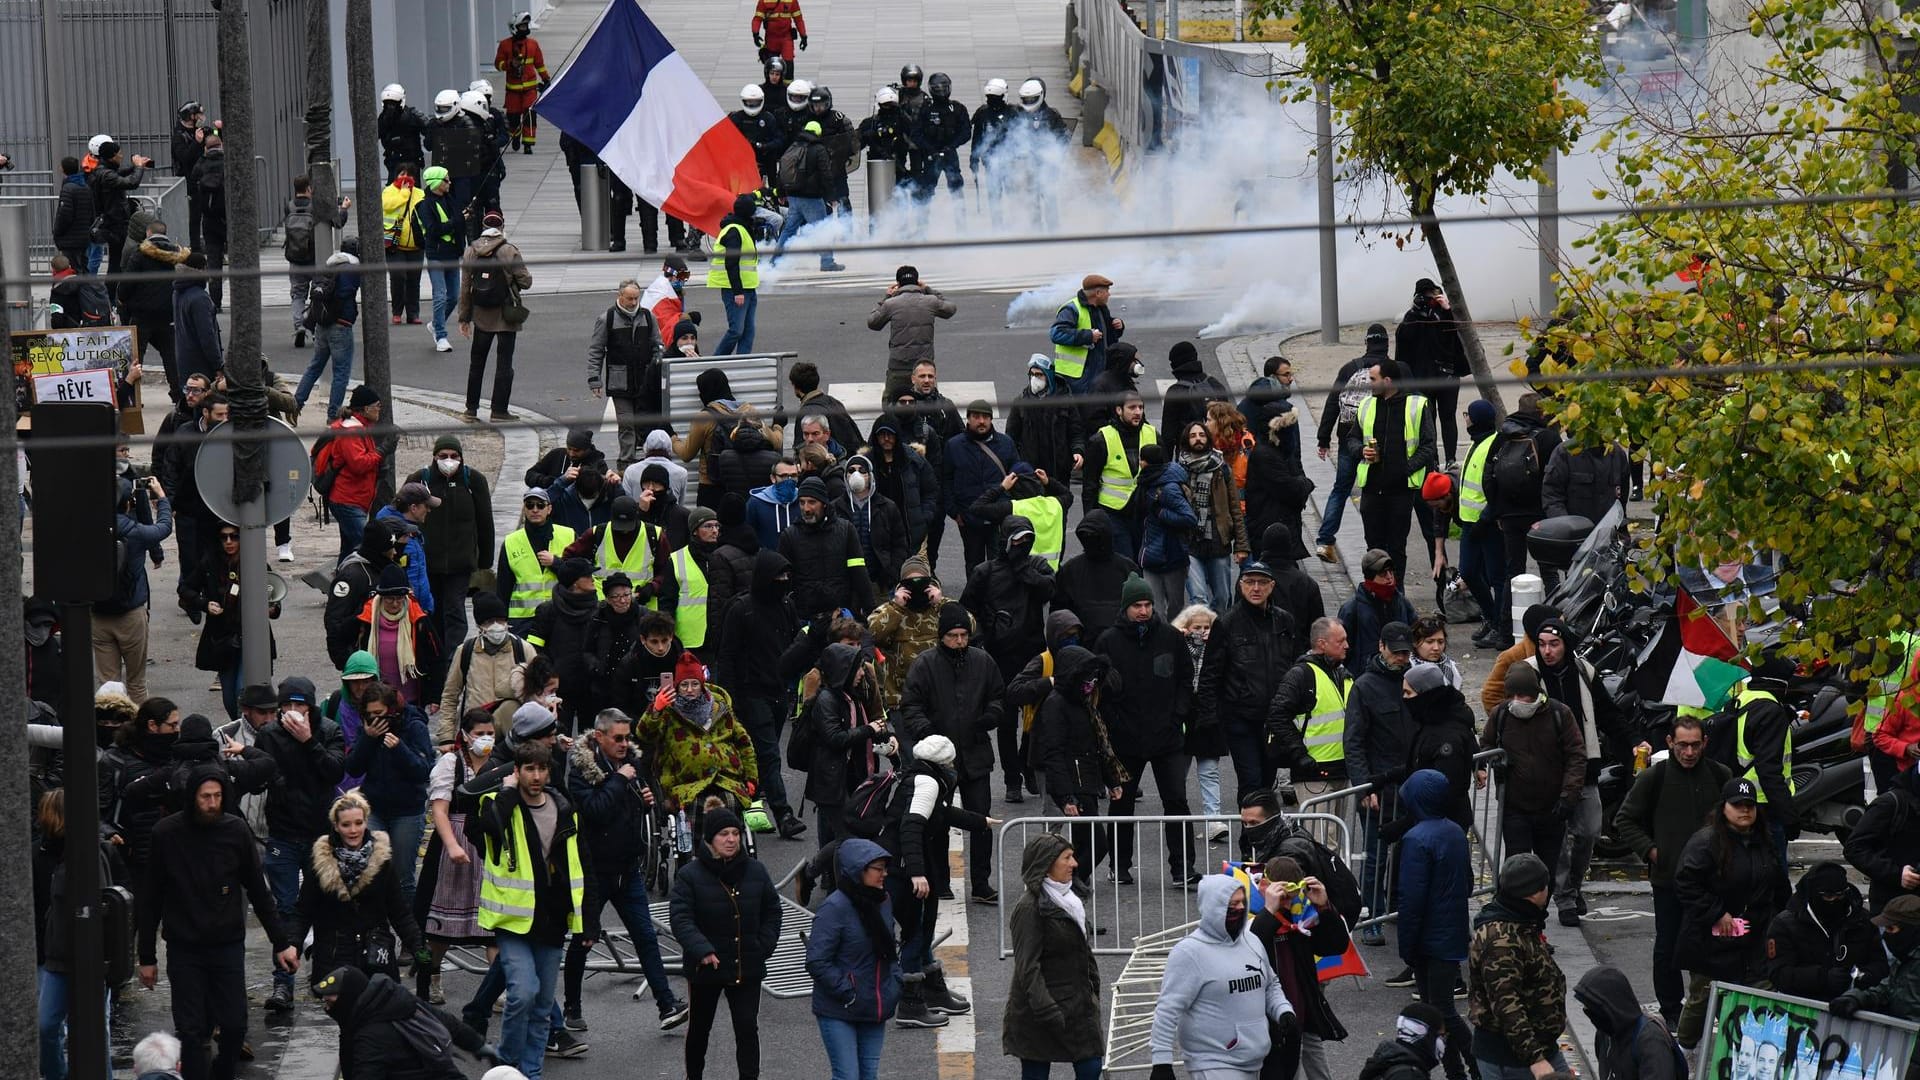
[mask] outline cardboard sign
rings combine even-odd
[[[30,427],[29,413],[35,400],[60,400],[36,390],[39,377],[98,371],[109,374],[108,394],[101,400],[119,407],[117,379],[125,375],[141,351],[135,327],[112,326],[108,327],[13,332],[9,341],[14,376],[16,405],[24,427]],[[135,435],[144,429],[137,385],[132,398],[121,411],[121,431]]]
[[[53,374],[35,374],[34,379],[34,399],[36,403],[97,404],[116,407],[116,374],[109,369],[92,369],[82,371]]]

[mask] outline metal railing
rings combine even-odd
[[[9,174],[8,181],[0,185],[0,204],[27,204],[29,273],[37,276],[50,273],[49,263],[55,252],[53,226],[59,196],[51,193],[46,185],[16,183]],[[132,192],[129,197],[142,208],[154,210],[180,237],[184,237],[188,218],[185,182],[176,178],[162,178],[166,185],[157,189]]]
[[[1168,958],[1173,948],[1197,927],[1197,921],[1169,928],[1138,940],[1121,974],[1111,987],[1108,1025],[1103,1075],[1151,1070],[1151,1029]],[[1184,1063],[1176,1054],[1175,1065]]]
[[[1367,816],[1374,815],[1374,838],[1401,814],[1397,785],[1387,803],[1376,811],[1360,810],[1360,804],[1376,791],[1374,784],[1363,784],[1310,797],[1300,803],[1301,816],[1316,817],[1330,816],[1315,808],[1345,807],[1361,815],[1362,849],[1347,859],[1362,884],[1363,900],[1369,896],[1365,885],[1370,873],[1384,873],[1384,879],[1373,892],[1385,898],[1387,911],[1365,910],[1364,917],[1354,920],[1355,929],[1377,926],[1397,918],[1397,860],[1389,856],[1390,846],[1382,841],[1368,845]],[[1491,894],[1502,858],[1501,801],[1502,783],[1490,783],[1482,789],[1477,783],[1469,788],[1472,810],[1467,830],[1474,883],[1473,896]],[[1505,761],[1505,750],[1493,749],[1476,754],[1472,760],[1476,773]],[[1345,818],[1344,812],[1331,815]]]
[[[997,840],[996,887],[1003,895],[998,921],[1000,959],[1012,956],[1007,923],[1016,896],[1026,888],[1020,878],[1021,853],[1030,839],[1042,831],[1067,835],[1081,866],[1090,870],[1085,880],[1091,892],[1085,903],[1089,922],[1096,928],[1094,953],[1106,955],[1131,955],[1135,940],[1154,937],[1169,927],[1194,921],[1198,915],[1195,892],[1185,883],[1184,869],[1217,874],[1222,862],[1242,860],[1240,819],[1219,815],[1142,815],[1134,816],[1055,816],[1015,818],[1001,824]],[[1329,846],[1351,863],[1349,823],[1334,813],[1284,813],[1285,820],[1331,836]],[[1132,884],[1121,884],[1105,864],[1117,867],[1127,831],[1133,832]],[[1223,839],[1209,837],[1216,825],[1228,827]],[[1176,844],[1182,849],[1174,859]]]

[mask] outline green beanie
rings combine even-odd
[[[1141,601],[1153,601],[1151,587],[1139,573],[1130,573],[1123,584],[1120,593],[1120,599],[1123,609]]]
[[[378,662],[372,653],[366,650],[360,650],[351,654],[342,672],[343,680],[361,676],[371,676],[377,678],[379,674]]]

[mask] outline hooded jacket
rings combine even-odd
[[[175,333],[176,366],[179,379],[183,380],[194,373],[204,375],[211,381],[215,373],[223,368],[223,347],[213,305],[205,279],[192,277],[175,280],[172,284],[172,314]]]
[[[1002,1054],[1024,1060],[1074,1062],[1104,1054],[1104,1034],[1100,1014],[1100,974],[1086,930],[1048,895],[1044,883],[1048,870],[1070,843],[1064,836],[1048,833],[1045,842],[1034,842],[1023,851],[1021,874],[1024,889],[1007,918],[1013,953],[1013,967],[1003,1015]],[[1085,886],[1075,883],[1071,886],[1086,900]]]
[[[1235,878],[1209,874],[1198,885],[1199,926],[1173,948],[1168,958],[1151,1029],[1150,1044],[1153,1064],[1171,1063],[1178,1052],[1191,1072],[1217,1069],[1251,1073],[1258,1072],[1271,1045],[1269,1022],[1293,1011],[1258,939],[1243,929],[1237,935],[1228,929],[1226,919],[1230,898],[1242,887]]]
[[[84,250],[92,244],[91,228],[97,214],[95,197],[84,172],[77,172],[65,177],[60,187],[53,226],[53,244],[58,251]],[[72,269],[83,273],[86,268],[83,264]]]
[[[1290,659],[1300,654],[1299,633],[1291,615],[1270,600],[1263,608],[1240,598],[1218,619],[1210,632],[1200,671],[1194,723],[1199,726],[1219,724],[1228,730],[1258,731],[1263,728],[1278,679],[1286,670]]]
[[[801,629],[801,618],[788,594],[791,586],[778,580],[781,575],[791,573],[788,559],[776,551],[763,549],[756,553],[749,592],[735,600],[726,618],[715,677],[743,698],[779,698],[791,689],[790,683],[781,679],[775,665]]]
[[[136,897],[137,961],[144,966],[156,964],[157,936],[163,926],[170,950],[241,944],[246,938],[245,905],[250,905],[277,953],[291,943],[281,925],[262,870],[257,845],[246,823],[233,813],[224,813],[204,824],[192,810],[169,815],[153,827],[147,871]],[[233,788],[224,769],[212,764],[199,766],[189,778],[192,792],[208,780],[218,780],[226,790],[223,806],[233,806]]]
[[[502,307],[477,307],[472,300],[472,284],[481,263],[501,263],[517,295],[531,287],[533,280],[519,249],[496,230],[487,230],[469,245],[462,258],[461,286],[456,315],[457,322],[471,325],[480,330],[495,333],[518,331],[523,324],[506,322]]]
[[[1590,969],[1575,986],[1574,995],[1596,1028],[1595,1054],[1598,1080],[1687,1080],[1674,1070],[1673,1037],[1659,1019],[1645,1014],[1627,976],[1615,967],[1603,966]]]
[[[1381,601],[1364,589],[1357,589],[1341,606],[1337,616],[1347,631],[1349,640],[1349,656],[1353,658],[1371,658],[1378,654],[1380,630],[1388,623],[1398,621],[1411,626],[1419,617],[1403,591],[1399,592],[1389,601]]]
[[[1416,822],[1400,844],[1400,877],[1396,887],[1402,899],[1397,935],[1400,955],[1410,966],[1419,967],[1432,961],[1461,961],[1468,956],[1467,909],[1474,880],[1465,831],[1448,815],[1452,798],[1447,778],[1437,770],[1425,769],[1413,773],[1400,789],[1401,802]]]
[[[1185,489],[1189,477],[1185,469],[1178,461],[1162,464],[1146,464],[1140,469],[1138,491],[1144,524],[1140,552],[1140,563],[1147,572],[1163,572],[1187,567],[1189,553],[1187,535],[1201,524]],[[1244,548],[1245,540],[1242,534],[1240,543]]]
[[[1406,734],[1406,759],[1396,779],[1427,769],[1441,773],[1447,779],[1449,796],[1443,812],[1465,829],[1470,828],[1472,819],[1471,784],[1473,773],[1472,757],[1475,751],[1474,716],[1458,689],[1443,685],[1405,700],[1406,716],[1410,722]]]
[[[1231,392],[1226,385],[1206,371],[1197,351],[1187,342],[1177,343],[1169,357],[1174,381],[1164,392],[1162,416],[1158,431],[1162,444],[1171,451],[1177,449],[1183,431],[1190,422],[1205,420],[1208,404],[1213,401],[1231,401]]]
[[[1127,758],[1154,758],[1180,752],[1192,707],[1193,663],[1184,635],[1154,613],[1145,624],[1135,624],[1123,613],[1115,623],[1100,633],[1093,645],[1094,652],[1105,659],[1120,681],[1119,692],[1110,691],[1102,695],[1101,709],[1115,753]]]
[[[1022,663],[1044,647],[1043,619],[1045,606],[1055,591],[1052,568],[1041,558],[1031,554],[1032,540],[1015,547],[1011,537],[1023,531],[1031,535],[1034,527],[1026,517],[1010,513],[1000,524],[995,536],[993,556],[973,569],[960,601],[976,621],[981,645],[1008,670],[1008,663]]]
[[[851,838],[841,841],[835,856],[835,867],[842,886],[831,893],[816,912],[806,944],[806,968],[813,981],[811,1008],[815,1016],[861,1023],[883,1022],[892,1017],[901,995],[901,970],[897,956],[889,958],[877,951],[848,891],[847,883],[858,884],[866,866],[879,859],[890,859],[889,852],[871,840]],[[891,901],[883,890],[877,904],[880,922],[892,933],[894,925]]]
[[[896,501],[905,522],[908,554],[918,550],[925,539],[930,522],[942,516],[940,487],[936,471],[927,458],[906,440],[892,415],[884,414],[875,420],[870,430],[868,445],[860,450],[871,462],[876,488]],[[881,431],[891,431],[897,440],[891,458],[876,445]]]
[[[957,754],[955,768],[960,780],[977,780],[991,775],[994,762],[993,734],[1004,716],[1004,682],[999,668],[986,652],[972,645],[956,656],[942,645],[922,653],[910,666],[896,715],[899,728],[913,742],[935,733],[951,739]]]
[[[378,972],[370,977],[354,967],[341,969],[342,986],[330,1011],[340,1028],[340,1080],[453,1080],[464,1075],[444,1048],[428,1056],[415,1050],[418,1027],[436,1024],[445,1029],[451,1041],[447,1045],[456,1046],[470,1054],[477,1054],[484,1044],[480,1035],[445,1011],[415,997],[388,974]],[[427,1014],[415,1020],[415,1013]],[[402,1031],[403,1024],[414,1031]]]
[[[1032,731],[1032,756],[1045,779],[1045,789],[1061,808],[1077,801],[1081,814],[1097,813],[1098,801],[1110,788],[1122,785],[1127,779],[1118,766],[1097,713],[1099,687],[1106,677],[1108,661],[1079,646],[1068,646],[1056,658],[1053,688],[1041,705]],[[1090,681],[1095,685],[1095,697],[1088,698],[1081,686]]]
[[[1545,935],[1546,909],[1525,898],[1498,893],[1475,917],[1468,967],[1469,1016],[1473,1029],[1472,1056],[1501,1065],[1522,1068],[1548,1058],[1566,1024],[1564,973],[1558,968]]]
[[[1671,757],[1654,763],[1637,775],[1614,817],[1614,836],[1649,864],[1649,878],[1656,885],[1671,885],[1680,864],[1680,856],[1689,839],[1720,801],[1720,792],[1731,776],[1730,768],[1703,755],[1693,769],[1683,769]],[[1851,841],[1858,842],[1861,832],[1856,828]]]
[[[1920,811],[1920,769],[1909,767],[1898,773],[1887,789],[1877,795],[1846,842],[1844,852],[1847,861],[1867,876],[1869,883],[1869,909],[1877,913],[1893,898],[1909,891],[1901,886],[1901,870],[1908,866],[1920,867],[1920,828],[1915,827]]]
[[[1073,456],[1081,452],[1085,439],[1081,409],[1073,403],[1069,386],[1053,371],[1053,360],[1044,357],[1030,362],[1029,373],[1038,367],[1046,380],[1047,388],[1037,394],[1029,387],[1022,390],[1017,404],[1010,412],[1006,431],[1016,445],[1019,455],[1037,468],[1046,470],[1049,476],[1064,481],[1072,475]]]
[[[1450,311],[1417,298],[1395,330],[1395,356],[1408,367],[1414,378],[1458,378],[1470,374],[1456,321]]]
[[[600,601],[591,593],[580,593],[556,583],[549,598],[540,603],[524,636],[527,642],[553,657],[555,670],[561,681],[560,693],[563,697],[580,704],[592,699],[592,670],[589,660],[595,641],[595,619]]]
[[[845,608],[862,615],[873,608],[872,583],[860,537],[854,525],[837,514],[831,502],[824,503],[822,520],[808,524],[801,516],[796,501],[792,525],[779,535],[778,551],[789,560],[792,570],[792,599],[797,611],[811,615]]]
[[[1082,552],[1065,560],[1055,577],[1052,611],[1068,610],[1079,616],[1085,626],[1097,629],[1115,624],[1122,612],[1118,597],[1126,578],[1141,569],[1126,553],[1115,553],[1113,528],[1107,510],[1091,505],[1074,531]]]
[[[820,674],[819,690],[800,722],[815,724],[814,754],[807,772],[805,798],[821,806],[843,806],[849,793],[873,771],[875,764],[872,745],[878,734],[872,726],[881,716],[873,707],[872,687],[856,688],[853,682],[863,663],[862,650],[852,645],[837,642],[827,646],[816,666]]]
[[[317,707],[310,712],[310,736],[304,743],[294,739],[275,718],[253,733],[253,745],[276,763],[277,773],[266,797],[265,816],[269,837],[303,845],[329,831],[328,811],[345,774],[345,741],[337,724],[321,716]],[[309,682],[307,696],[318,705]]]
[[[367,863],[350,886],[344,879],[336,852],[338,839],[330,832],[313,840],[295,909],[286,924],[287,937],[294,941],[304,941],[311,930],[314,939],[307,952],[310,981],[317,982],[338,965],[362,966],[368,936],[390,930],[398,942],[395,958],[411,954],[421,944],[421,933],[400,883],[392,844],[387,832],[367,828],[365,843],[372,848]]]
[[[124,319],[134,323],[171,323],[174,313],[171,282],[162,277],[121,282],[115,295]],[[191,252],[168,235],[146,237],[139,244],[133,257],[124,261],[121,268],[124,273],[163,274],[179,266]]]
[[[1522,718],[1512,712],[1512,701],[1503,702],[1489,717],[1477,743],[1481,750],[1505,750],[1505,760],[1499,767],[1504,815],[1533,815],[1549,813],[1558,805],[1571,806],[1579,800],[1586,775],[1586,755],[1580,725],[1565,704],[1543,696],[1533,716]],[[1624,828],[1619,822],[1625,813],[1624,807],[1616,818],[1616,831]]]
[[[1790,895],[1784,870],[1780,865],[1764,822],[1759,822],[1744,835],[1728,829],[1729,845],[1724,862],[1715,850],[1715,825],[1709,824],[1696,831],[1681,852],[1675,885],[1682,908],[1681,928],[1674,963],[1688,971],[1711,975],[1715,979],[1748,984],[1765,976],[1765,929]],[[1749,920],[1750,932],[1740,937],[1715,937],[1710,931],[1719,918],[1728,914]],[[1710,814],[1720,814],[1717,804]]]
[[[1359,1080],[1427,1080],[1438,1062],[1422,1054],[1414,1047],[1391,1038],[1380,1041],[1359,1072]]]
[[[1777,992],[1826,1001],[1857,986],[1865,989],[1888,977],[1888,964],[1877,928],[1872,923],[1858,890],[1845,882],[1845,869],[1839,862],[1819,862],[1801,877],[1785,910],[1774,917],[1766,930],[1766,976]],[[1840,881],[1842,898],[1835,909],[1822,913],[1815,908],[1821,904],[1814,887],[1824,879]]]
[[[780,485],[770,484],[750,489],[746,510],[746,522],[753,531],[761,549],[771,551],[779,550],[782,535],[801,517],[797,505],[797,481],[784,490]]]
[[[862,500],[850,490],[834,499],[831,505],[835,517],[852,525],[862,540],[862,549],[867,555],[869,576],[876,592],[887,591],[900,579],[903,562],[916,547],[909,545],[909,534],[900,505],[871,485]],[[869,460],[869,484],[874,481]]]
[[[1349,777],[1356,783],[1383,784],[1382,804],[1388,803],[1395,772],[1404,762],[1412,723],[1402,692],[1404,672],[1391,670],[1377,651],[1370,655],[1348,698],[1343,735],[1343,750]]]
[[[488,478],[463,462],[451,475],[443,474],[434,463],[420,470],[413,479],[426,485],[432,495],[442,500],[421,527],[424,542],[426,570],[430,576],[470,574],[492,562],[495,550],[495,523]],[[443,434],[434,442],[434,453],[449,450],[465,455],[457,435]]]

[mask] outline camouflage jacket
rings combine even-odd
[[[1497,897],[1478,914],[1469,949],[1470,1020],[1475,1030],[1473,1054],[1502,1065],[1526,1066],[1545,1058],[1566,1026],[1566,981],[1544,936],[1544,912],[1518,900],[1516,908]]]
[[[947,600],[918,611],[902,607],[890,599],[873,610],[868,621],[868,629],[875,645],[885,659],[882,687],[886,706],[890,711],[897,708],[904,689],[907,673],[913,662],[920,654],[936,646],[939,641],[939,613]]]

